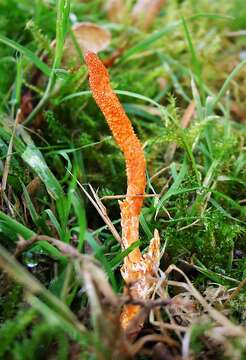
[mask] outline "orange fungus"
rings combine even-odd
[[[123,108],[118,98],[111,88],[109,75],[107,69],[95,53],[87,52],[85,55],[85,59],[89,72],[89,82],[93,97],[104,115],[109,126],[116,141],[123,153],[126,161],[127,185],[127,190],[126,199],[120,202],[122,233],[122,246],[124,250],[139,239],[139,220],[146,184],[146,163],[143,150],[141,144],[134,131],[132,125]],[[142,256],[138,247],[124,258],[124,264],[121,270],[124,279],[127,285],[125,292],[134,299],[147,299],[150,295],[150,287],[153,287],[153,279],[156,272],[156,266],[159,261],[159,238],[156,234],[149,247],[149,252]],[[128,305],[124,307],[121,318],[122,326],[126,329],[132,319],[138,315],[140,311],[140,307],[135,305]],[[136,327],[140,329],[142,325],[142,320]]]

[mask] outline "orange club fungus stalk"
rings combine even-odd
[[[127,185],[127,192],[125,200],[119,202],[121,213],[122,239],[122,248],[126,249],[139,239],[139,219],[144,197],[146,182],[146,163],[143,150],[141,144],[134,131],[132,125],[123,108],[118,98],[111,88],[109,74],[102,62],[95,53],[87,51],[85,55],[85,59],[89,72],[89,82],[93,97],[104,115],[109,126],[116,141],[123,153],[126,161]],[[126,284],[125,293],[135,300],[144,300],[150,298],[156,283],[156,276],[159,266],[159,259],[160,253],[159,249],[160,243],[158,232],[155,230],[155,235],[150,244],[148,252],[142,256],[139,248],[134,249],[129,255],[124,258],[124,263],[121,269],[122,276]],[[133,333],[137,334],[143,324],[145,318],[140,315],[141,308],[137,305],[133,305],[129,304],[124,306],[121,316],[121,322],[122,326],[125,330],[133,324]]]

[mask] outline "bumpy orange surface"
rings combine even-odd
[[[116,95],[111,88],[109,75],[107,70],[97,55],[91,52],[87,52],[85,58],[89,71],[89,81],[93,96],[96,102],[102,111],[113,134],[115,139],[125,156],[128,181],[127,196],[143,195],[144,194],[146,183],[146,175],[145,177],[146,165],[144,155],[141,144],[134,132],[132,125],[125,112]],[[133,215],[139,215],[143,201],[143,197],[134,198]]]
[[[89,72],[89,82],[93,97],[104,115],[109,126],[117,143],[124,154],[126,163],[127,181],[127,195],[125,200],[120,202],[121,214],[122,236],[122,247],[126,248],[139,239],[139,218],[143,201],[146,183],[146,164],[142,147],[125,112],[116,95],[111,88],[109,75],[107,70],[97,55],[88,51],[85,55],[85,59]],[[150,247],[150,252],[143,256],[138,248],[131,252],[128,256],[124,258],[124,264],[121,270],[124,279],[127,285],[125,292],[135,299],[145,299],[149,297],[156,271],[156,265],[159,260],[159,237],[152,240]],[[124,307],[121,319],[123,328],[127,328],[131,320],[139,314],[140,306],[129,305]],[[137,328],[141,328],[143,321],[138,322]],[[157,250],[153,252],[153,247]]]
[[[134,242],[138,240],[138,232],[139,216],[143,202],[143,196],[146,184],[146,164],[141,144],[134,132],[132,125],[116,95],[111,88],[109,75],[107,70],[97,55],[88,51],[85,55],[85,60],[89,70],[89,83],[94,98],[97,104],[103,113],[117,143],[124,154],[126,163],[127,181],[127,199],[120,203],[122,215],[122,228],[123,232],[122,237],[123,243],[123,247],[126,248]],[[136,249],[130,256],[132,260],[138,261],[140,258],[140,251]]]

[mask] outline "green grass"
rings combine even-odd
[[[130,23],[130,14],[120,24],[109,22],[103,1],[58,0],[53,1],[1,0],[0,7],[0,168],[2,179],[0,223],[0,359],[26,360],[31,359],[159,359],[163,350],[170,359],[188,356],[193,359],[244,359],[246,355],[245,330],[246,278],[245,209],[245,151],[246,87],[245,32],[246,18],[243,0],[233,2],[201,0],[167,1],[150,29],[145,32]],[[111,196],[124,194],[126,187],[124,160],[88,88],[87,71],[82,58],[63,63],[64,40],[70,35],[75,15],[78,21],[89,21],[106,27],[112,34],[111,44],[99,57],[106,59],[127,40],[126,49],[109,70],[112,84],[143,143],[147,164],[147,194],[141,216],[139,242],[123,252],[117,240],[121,231],[118,201]],[[138,245],[143,252],[147,248],[155,229],[159,230],[163,252],[159,276],[163,279],[156,293],[157,301],[171,299],[171,305],[155,307],[134,345],[127,341],[119,325],[119,316],[124,299],[122,295],[124,286],[120,271],[124,257]],[[182,117],[192,101],[195,108],[187,128],[182,127]],[[16,119],[20,105],[25,114],[20,124]],[[106,219],[100,198],[110,196],[102,202],[107,211]],[[150,341],[144,337],[148,334],[156,336]],[[172,323],[175,329],[162,329]],[[135,1],[128,1],[129,10]],[[55,39],[56,47],[50,46]]]

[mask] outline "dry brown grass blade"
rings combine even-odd
[[[111,195],[109,196],[103,196],[103,197],[99,199],[102,200],[107,200],[124,199],[128,197],[129,198],[131,198],[135,196],[123,195]],[[144,194],[146,195],[142,195],[140,196],[139,194],[139,197],[148,198],[157,198],[160,196],[157,194]]]
[[[117,241],[121,244],[122,242],[121,238],[114,225],[108,216],[106,208],[103,204],[101,200],[93,188],[89,183],[88,185],[90,190],[93,196],[90,195],[90,194],[81,183],[77,180],[76,181],[78,185],[88,198],[96,209],[113,235]],[[71,176],[73,176],[73,174],[67,169]]]
[[[185,273],[180,269],[174,265],[170,265],[164,273],[160,272],[160,281],[159,286],[155,291],[162,299],[164,295],[168,293],[168,288],[173,287],[178,288],[177,293],[163,309],[169,317],[170,323],[163,321],[163,317],[158,308],[151,309],[149,320],[151,324],[165,335],[167,335],[167,341],[170,331],[175,332],[182,345],[182,354],[184,359],[188,359],[192,358],[191,343],[191,337],[193,330],[197,327],[204,326],[204,333],[201,340],[206,344],[212,342],[213,347],[221,346],[229,354],[229,358],[235,358],[231,357],[234,351],[233,342],[236,338],[244,347],[246,336],[246,329],[242,326],[235,324],[227,318],[226,314],[223,313],[224,309],[222,305],[229,297],[228,290],[220,286],[214,287],[216,285],[211,286],[202,294],[195,288]],[[175,275],[169,276],[175,271],[184,278],[184,281],[171,280],[175,279]],[[221,311],[216,308],[220,305]]]
[[[187,128],[189,125],[194,115],[195,111],[195,102],[196,101],[192,100],[186,109],[182,118],[181,123],[181,127],[183,128]]]
[[[78,183],[80,187],[91,202],[94,206],[102,218],[117,241],[121,244],[122,242],[121,238],[114,225],[108,216],[107,213],[106,207],[105,207],[95,191],[94,191],[93,187],[89,184],[90,191],[92,192],[93,198],[89,193],[85,188],[85,187],[78,182]]]
[[[158,171],[153,175],[151,176],[150,181],[151,182],[153,181],[171,167],[170,166],[169,164],[168,166],[166,166]]]
[[[31,180],[30,182],[26,187],[26,189],[31,199],[31,200],[35,202],[35,196],[38,191],[40,188],[42,183],[39,177],[38,176]],[[28,223],[27,212],[27,208],[28,208],[26,200],[24,194],[22,194],[21,199],[23,204],[24,216],[26,223]]]
[[[18,257],[21,253],[25,251],[31,246],[35,243],[39,241],[46,241],[58,248],[61,252],[63,254],[74,259],[79,258],[82,256],[77,250],[76,248],[55,238],[44,235],[37,235],[27,240],[22,239],[24,238],[20,238],[17,244],[15,252],[15,257]]]
[[[193,285],[185,273],[180,269],[174,265],[170,265],[166,272],[167,278],[171,272],[175,271],[182,275],[187,283],[176,282],[174,281],[168,281],[168,284],[171,285],[176,286],[180,286],[186,289],[195,298],[214,321],[222,326],[227,330],[229,334],[233,334],[233,336],[246,336],[246,331],[241,326],[235,325],[224,315],[220,312],[211,306],[199,292]]]

